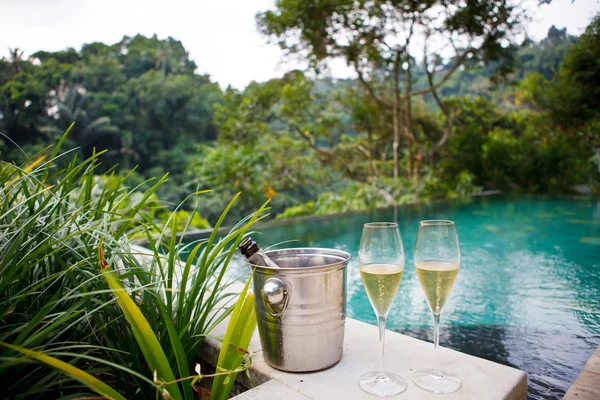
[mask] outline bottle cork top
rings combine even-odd
[[[259,247],[257,243],[249,237],[242,240],[238,247],[243,255],[247,258],[249,258],[253,255],[258,251],[259,251]]]

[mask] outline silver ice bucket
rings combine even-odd
[[[315,248],[295,248],[269,251],[265,252],[281,269],[275,269],[257,265],[253,277],[253,284],[258,325],[264,360],[271,366],[284,371],[299,372],[322,370],[335,364],[341,359],[343,352],[344,329],[346,312],[346,267],[351,257],[349,253],[333,249]]]

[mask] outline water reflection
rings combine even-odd
[[[588,336],[570,335],[495,325],[475,325],[473,326],[443,326],[441,330],[440,341],[443,346],[481,358],[520,369],[528,373],[528,398],[533,400],[544,399],[561,399],[580,371],[580,365],[584,365],[600,341],[600,336]],[[413,328],[400,330],[398,332],[423,340],[432,341],[432,328]]]
[[[399,293],[389,315],[388,324],[389,328],[427,339],[431,333],[430,314],[418,284],[412,261],[412,252],[419,221],[425,219],[450,219],[456,222],[463,258],[455,288],[447,304],[442,323],[443,344],[451,348],[525,370],[529,373],[531,399],[559,398],[568,388],[599,343],[600,321],[600,245],[590,238],[600,238],[600,202],[586,199],[535,197],[506,197],[494,196],[462,201],[438,203],[296,221],[285,221],[274,227],[259,229],[263,234],[255,239],[265,246],[296,239],[282,247],[325,247],[346,250],[354,256],[348,270],[348,316],[374,324],[375,318],[361,282],[356,262],[356,257],[363,223],[374,221],[398,221],[406,252],[406,267]],[[232,268],[230,273],[247,275],[248,269],[243,261],[238,269]]]

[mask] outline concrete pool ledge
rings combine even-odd
[[[565,395],[564,400],[591,400],[600,399],[600,346],[598,346],[573,384]]]
[[[239,400],[262,399],[311,400],[324,399],[328,400],[339,399],[347,400],[376,398],[361,391],[357,384],[358,378],[363,374],[377,368],[379,354],[378,331],[377,327],[349,318],[346,322],[343,358],[338,364],[326,370],[312,373],[288,373],[271,368],[263,360],[258,332],[253,337],[249,350],[255,354],[249,378],[242,374],[238,377],[241,385],[251,389],[233,398]],[[441,347],[440,358],[442,366],[457,373],[464,383],[460,390],[452,394],[443,396],[444,400],[471,399],[477,400],[488,399],[525,400],[527,396],[527,375],[522,371]],[[433,365],[434,360],[433,344],[390,331],[386,331],[386,341],[385,368],[402,376],[408,383],[408,390],[397,398],[414,399],[441,399],[440,395],[431,394],[420,389],[412,383],[412,373],[417,369]],[[214,339],[207,338],[200,352],[205,361],[213,365],[218,357],[220,342]],[[225,328],[224,323],[213,332],[214,336],[223,335]]]

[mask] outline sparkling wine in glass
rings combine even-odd
[[[460,253],[459,244],[454,222],[442,220],[420,221],[415,248],[414,259],[418,279],[433,317],[434,333],[434,343],[436,354],[436,366],[432,368],[426,368],[416,371],[413,376],[413,382],[422,389],[435,393],[452,393],[461,388],[461,380],[456,374],[439,368],[439,331],[440,319],[442,312],[456,280],[460,263]]]
[[[365,392],[381,397],[391,397],[402,393],[407,389],[407,384],[400,376],[383,370],[385,328],[387,315],[396,296],[403,274],[405,260],[403,246],[397,224],[390,222],[377,222],[364,224],[360,245],[358,261],[361,275],[367,295],[376,314],[378,322],[381,352],[379,369],[361,376],[358,383]]]

